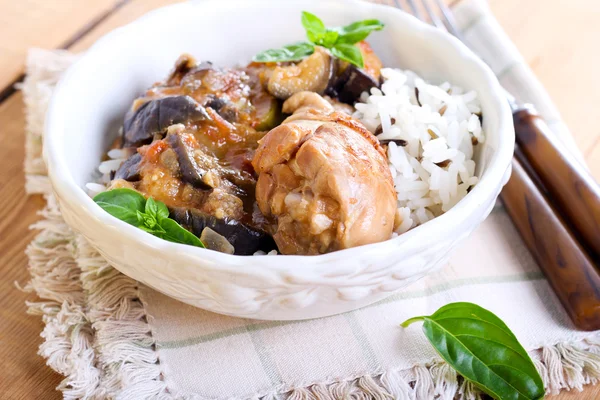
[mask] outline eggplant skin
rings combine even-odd
[[[220,116],[226,120],[231,123],[237,122],[239,116],[238,111],[235,105],[230,102],[227,98],[220,98],[215,95],[211,94],[207,96],[207,99],[203,106],[209,109],[209,107],[216,111]]]
[[[172,96],[151,100],[143,104],[136,110],[131,110],[125,115],[123,134],[123,147],[138,147],[142,145],[151,143],[155,135],[164,133],[168,127],[174,124],[183,123],[190,121],[202,120],[210,118],[203,107],[190,96],[185,95],[183,96]]]
[[[205,107],[209,107],[213,109],[218,112],[225,106],[228,104],[228,100],[223,98],[220,98],[213,94],[210,94],[207,96],[207,100],[205,104]]]
[[[200,237],[205,227],[208,227],[226,238],[233,245],[235,255],[251,255],[260,250],[268,252],[277,248],[274,239],[267,232],[254,228],[235,220],[226,218],[220,219],[195,209],[177,208],[173,208],[170,212],[170,217],[197,236]]]
[[[206,184],[203,180],[203,176],[207,171],[199,166],[194,157],[194,149],[190,148],[185,144],[180,135],[176,134],[168,134],[166,141],[176,153],[177,158],[181,175],[181,180],[199,189],[206,190],[212,190],[212,187]]]
[[[353,105],[359,100],[361,94],[366,91],[370,91],[371,88],[375,87],[379,87],[379,83],[372,77],[364,71],[353,65],[349,65],[337,78],[331,81],[325,93],[332,97],[337,98],[340,102]]]
[[[141,175],[140,166],[142,159],[141,155],[139,153],[135,153],[135,154],[131,156],[125,161],[121,165],[115,173],[113,179],[122,179],[131,182],[139,181],[141,179]]]

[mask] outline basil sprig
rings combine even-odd
[[[471,381],[484,392],[498,400],[529,400],[542,399],[544,395],[544,386],[540,376],[528,354],[504,322],[491,312],[475,304],[463,302],[449,304],[440,308],[432,316],[421,316],[408,319],[401,326],[406,327],[414,322],[423,321],[423,331],[429,341],[444,360],[467,380]]]
[[[165,204],[150,198],[146,200],[144,196],[138,192],[131,189],[124,188],[120,188],[103,192],[95,196],[93,200],[102,208],[111,215],[129,224],[137,227],[155,236],[171,242],[186,244],[204,248],[205,246],[199,238],[184,228],[175,221],[169,217],[169,210]]]
[[[314,45],[306,42],[297,43],[285,46],[279,49],[272,49],[264,51],[254,56],[253,60],[257,62],[271,62],[276,61],[281,62],[298,60],[310,55],[314,52]]]
[[[353,64],[361,68],[365,67],[361,51],[355,44],[365,39],[372,31],[381,30],[385,25],[378,20],[374,19],[359,21],[340,27],[326,27],[322,20],[313,14],[303,10],[301,20],[302,24],[306,31],[308,42],[301,42],[289,45],[279,49],[272,49],[261,52],[253,57],[253,61],[260,62],[274,62],[295,61],[300,60],[314,52],[315,45],[324,47],[330,50],[334,56]]]

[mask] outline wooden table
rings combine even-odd
[[[0,133],[0,203],[0,371],[0,399],[57,399],[62,396],[55,389],[62,378],[44,365],[44,360],[36,354],[43,326],[39,318],[26,315],[24,302],[31,297],[18,290],[14,282],[25,283],[28,278],[24,249],[35,233],[28,231],[28,226],[37,219],[36,212],[44,203],[40,197],[25,197],[22,168],[24,153],[24,120],[21,94],[12,90],[12,85],[23,75],[25,56],[28,48],[34,46],[46,48],[65,48],[80,52],[105,33],[136,18],[149,10],[178,0],[19,0],[0,0]],[[600,113],[596,112],[599,105],[600,77],[596,70],[600,64],[597,42],[600,37],[600,2],[593,0],[573,0],[568,2],[559,0],[489,0],[497,17],[555,100],[596,178],[600,179]],[[552,399],[600,399],[600,386],[586,388],[583,393],[564,393]]]

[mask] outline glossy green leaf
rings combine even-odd
[[[370,19],[368,20],[358,21],[340,28],[338,28],[339,35],[336,43],[355,44],[367,38],[371,32],[381,30],[384,28],[384,24],[380,21],[375,19]]]
[[[414,317],[404,322],[401,326],[406,327],[414,322],[422,321],[424,334],[436,350],[447,363],[465,378],[473,382],[486,393],[499,400],[527,400],[542,399],[544,395],[544,387],[540,376],[528,354],[504,322],[491,312],[475,304],[462,302],[449,304],[439,309],[431,316]]]
[[[279,49],[270,49],[257,54],[253,57],[253,61],[258,62],[277,62],[296,61],[300,60],[314,52],[314,45],[307,42],[301,42],[292,44]]]
[[[306,36],[309,42],[311,43],[318,44],[322,42],[323,36],[326,34],[324,33],[317,33],[309,31],[307,31],[306,34]]]
[[[114,189],[100,193],[94,197],[94,201],[107,212],[113,216],[130,224],[138,227],[141,223],[139,220],[137,212],[144,212],[145,205],[146,201],[143,195],[131,189],[122,188],[120,189]]]
[[[161,228],[164,229],[164,233],[161,235],[156,235],[166,240],[173,242],[191,245],[199,247],[206,248],[205,247],[201,240],[196,236],[184,228],[171,218],[168,218],[161,221]]]
[[[147,213],[142,213],[138,211],[138,219],[139,223],[138,227],[150,233],[154,234],[161,233],[165,233],[155,216]]]
[[[332,54],[337,57],[341,59],[357,66],[360,68],[364,68],[364,64],[362,54],[359,48],[354,45],[348,44],[336,44],[331,50]]]
[[[156,221],[160,221],[165,218],[169,218],[169,211],[167,207],[164,203],[155,201],[153,198],[148,198],[146,202],[145,209],[145,213],[152,216]]]
[[[162,202],[156,201],[152,198],[145,199],[143,195],[133,190],[124,188],[120,189],[115,189],[101,193],[94,197],[94,201],[107,212],[117,218],[162,239],[177,243],[187,244],[199,247],[205,247],[201,240],[169,217],[169,211],[166,205]]]
[[[330,48],[337,42],[339,34],[337,31],[328,29],[322,36],[318,41],[314,42],[316,44],[322,46],[326,48]]]
[[[326,29],[325,25],[322,20],[315,15],[306,11],[303,11],[301,17],[301,22],[306,31],[307,37],[311,42],[315,43],[326,33]]]
[[[157,202],[157,206],[158,210],[157,209],[156,217],[159,222],[163,220],[164,219],[169,217],[169,211],[167,207],[164,203],[160,202]]]
[[[304,42],[291,45],[278,49],[272,49],[261,52],[253,57],[253,61],[260,62],[274,62],[297,61],[313,53],[315,45],[321,46],[331,50],[332,55],[349,62],[361,68],[364,68],[363,58],[359,48],[353,45],[367,37],[371,32],[383,29],[384,25],[380,20],[372,19],[358,21],[342,27],[333,27],[327,28],[321,19],[309,12],[303,10],[301,20],[306,32],[307,37],[310,43]]]
[[[145,208],[145,213],[154,217],[156,217],[156,216],[158,212],[158,206],[156,201],[152,198],[148,198],[146,201]]]

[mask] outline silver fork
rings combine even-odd
[[[433,0],[435,4],[439,9],[443,18],[443,22],[439,17],[431,6],[429,0],[421,0],[422,5],[430,19],[432,24],[437,27],[450,33],[466,44],[454,19],[452,12],[443,0]],[[396,7],[404,11],[409,12],[422,21],[426,22],[422,14],[414,0],[407,0],[410,7],[410,11],[406,10],[401,4],[400,0],[394,0]]]
[[[443,0],[406,0],[410,8],[410,10],[403,6],[400,0],[393,0],[396,7],[413,15],[423,22],[430,23],[436,27],[449,33],[454,36],[466,45],[469,46],[468,42],[464,38],[454,18],[453,13]],[[514,113],[517,109],[525,107],[517,105],[515,98],[509,92],[505,91],[507,97],[510,105]],[[431,21],[427,21],[420,9],[419,11],[418,3],[420,3],[425,11],[430,20]],[[436,6],[439,11],[439,15],[435,12]],[[431,2],[435,3],[432,8]],[[531,107],[531,105],[526,106]]]
[[[464,38],[455,20],[451,9],[447,6],[443,0],[419,0],[430,20],[430,23],[436,27],[449,33],[454,36],[467,46],[470,46]],[[418,5],[419,1],[411,0],[406,0],[410,8],[410,10],[403,6],[400,0],[394,0],[396,7],[404,11],[412,14],[420,20],[424,22],[428,22],[419,9]],[[514,114],[522,110],[534,113],[536,112],[532,104],[518,104],[514,96],[504,89],[505,95]],[[436,6],[442,19],[435,11]],[[433,7],[430,3],[433,2]]]
[[[512,109],[517,147],[512,165],[513,172],[501,195],[505,208],[530,251],[545,274],[575,325],[581,329],[600,329],[600,296],[594,283],[600,281],[600,273],[589,256],[594,256],[597,263],[600,257],[600,187],[585,167],[570,153],[565,150],[548,126],[530,105],[518,105],[512,95],[505,91],[509,103]],[[418,6],[419,2],[433,25],[448,32],[467,45],[456,23],[451,10],[442,0],[406,0],[410,10],[398,0],[394,0],[396,7],[412,14],[420,20],[427,22]],[[557,254],[575,256],[560,260],[553,256],[555,249]],[[556,240],[551,246],[542,244],[549,239]],[[534,229],[533,219],[538,228]],[[546,223],[554,220],[554,224]]]

